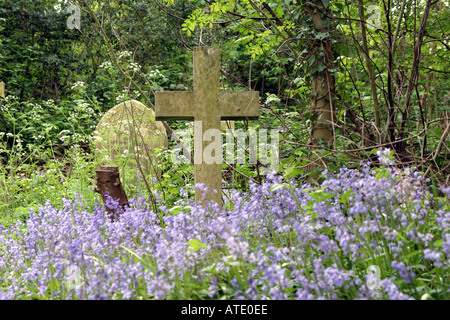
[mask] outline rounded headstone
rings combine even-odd
[[[120,103],[104,114],[97,126],[94,135],[94,150],[96,158],[100,165],[110,165],[114,164],[120,167],[125,163],[128,168],[137,169],[136,160],[138,159],[144,174],[147,175],[155,173],[151,164],[156,165],[158,160],[156,150],[163,150],[168,148],[168,143],[166,131],[161,121],[155,121],[155,115],[154,111],[135,99]],[[160,170],[156,170],[157,175],[161,174]]]

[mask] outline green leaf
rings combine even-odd
[[[435,247],[442,247],[442,246],[444,242],[441,238],[440,240],[437,240],[434,244]]]
[[[332,198],[336,195],[329,193],[328,193],[321,191],[316,191],[318,192],[314,192],[307,194],[317,201],[318,202],[322,202]]]
[[[156,270],[153,265],[148,262],[150,261],[148,261],[134,251],[122,245],[119,246],[124,249],[129,253],[140,261],[146,268],[150,270],[154,273],[156,273]]]
[[[375,177],[376,177],[377,181],[378,180],[384,177],[388,178],[389,177],[389,173],[387,171],[381,170],[383,171],[378,172]]]
[[[316,34],[315,38],[321,40],[322,40],[328,37],[329,35],[329,33],[327,32],[323,33],[325,32],[320,32]]]
[[[329,5],[330,1],[328,0],[322,0],[322,3],[325,8],[327,8]]]
[[[194,239],[187,242],[187,244],[190,245],[189,251],[190,250],[191,252],[195,252],[197,251],[201,248],[206,248],[207,246],[207,244],[201,242],[197,239]]]
[[[325,65],[316,65],[318,66],[314,66],[311,71],[311,73],[321,72],[327,68],[327,66]]]
[[[350,196],[355,195],[355,194],[352,189],[350,189],[346,191],[340,198],[338,202],[345,204],[347,204],[348,200]]]
[[[294,167],[291,167],[287,169],[285,174],[282,176],[286,179],[289,179],[297,176],[301,174],[302,172]]]
[[[177,215],[181,210],[182,212],[183,207],[181,206],[176,206],[172,207],[170,210],[169,208],[169,212],[173,213],[171,214],[173,215]]]
[[[210,265],[200,270],[202,272],[211,273],[215,273],[216,271],[217,265],[213,264],[214,265]]]
[[[284,184],[276,184],[274,185],[270,188],[271,193],[272,192],[273,192],[280,189],[284,188],[285,189],[292,189],[292,185]]]
[[[404,257],[407,259],[409,259],[423,252],[419,251],[413,251],[415,252],[410,253]]]

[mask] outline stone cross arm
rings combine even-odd
[[[192,91],[170,91],[168,92],[157,92],[156,97],[156,120],[160,121],[175,120],[202,120],[200,115],[196,117],[195,107],[196,103],[196,93]],[[259,116],[259,92],[255,91],[245,91],[237,92],[225,91],[218,94],[217,109],[221,120],[256,120]]]

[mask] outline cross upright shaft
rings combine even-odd
[[[2,80],[2,82],[0,82],[0,97],[6,98],[5,97],[5,84]]]
[[[221,120],[234,120],[257,119],[259,115],[259,93],[255,91],[237,92],[220,92],[220,57],[218,48],[212,47],[195,47],[193,60],[194,72],[194,91],[156,92],[155,97],[156,120],[162,121],[169,120],[194,120],[194,149],[195,183],[204,183],[209,190],[204,201],[202,201],[203,192],[196,188],[196,202],[213,201],[222,206],[222,181],[221,166],[222,162],[206,163],[203,154],[205,149],[208,145],[208,137],[204,134],[209,130],[220,130]]]

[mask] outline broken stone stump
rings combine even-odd
[[[157,158],[156,149],[168,149],[168,143],[166,131],[161,121],[155,121],[155,112],[137,100],[130,100],[119,104],[108,111],[99,122],[95,131],[94,136],[95,141],[94,146],[95,155],[100,164],[116,164],[122,166],[123,162],[127,168],[135,170],[138,169],[137,162],[138,160],[144,174],[155,176],[155,172],[160,178],[161,174],[161,170],[155,170],[157,163]]]
[[[123,186],[120,180],[118,166],[113,166],[103,165],[96,171],[97,185],[95,191],[99,193],[102,197],[102,199],[108,214],[112,222],[117,218],[120,213],[123,213],[128,202]],[[117,208],[111,207],[111,203],[106,202],[109,195],[113,201],[118,201]]]

